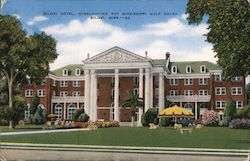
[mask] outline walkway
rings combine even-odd
[[[30,131],[14,132],[8,132],[0,133],[0,136],[4,136],[17,135],[31,134],[35,134],[50,133],[65,132],[81,131],[87,131],[91,129],[87,128],[78,128],[76,129],[60,129],[50,130],[46,130]]]

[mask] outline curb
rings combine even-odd
[[[1,143],[0,146],[1,149],[8,149],[25,150],[29,150],[60,151],[80,151],[99,152],[128,153],[132,153],[153,154],[168,154],[177,155],[175,154],[184,155],[198,155],[217,156],[238,157],[243,157],[247,158],[250,154],[250,150],[234,149],[216,149],[194,148],[182,148],[160,147],[142,147],[120,146],[103,146],[87,145],[83,145],[61,144],[41,144],[19,143]]]

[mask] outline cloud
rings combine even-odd
[[[196,61],[201,60],[208,60],[214,62],[216,61],[211,45],[204,41],[204,37],[202,35],[208,32],[206,23],[198,26],[190,26],[181,21],[180,22],[181,17],[177,18],[173,18],[166,21],[144,25],[137,29],[128,31],[118,26],[112,25],[99,19],[91,19],[89,18],[84,21],[82,21],[75,19],[66,24],[57,24],[40,29],[43,31],[54,36],[57,40],[57,50],[59,54],[58,58],[51,66],[52,69],[58,68],[68,64],[77,64],[82,63],[82,60],[86,59],[88,53],[93,56],[114,46],[118,46],[143,56],[145,56],[145,51],[147,51],[150,58],[157,59],[165,58],[165,54],[168,50],[171,54],[171,60],[179,61],[192,60]]]
[[[13,14],[11,15],[17,18],[17,19],[21,19],[21,16],[18,14]]]
[[[187,20],[188,14],[183,13],[181,16],[182,21],[183,20]]]
[[[44,16],[36,16],[34,17],[27,22],[27,24],[31,26],[39,22],[45,21],[49,19],[48,18]]]

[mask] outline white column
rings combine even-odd
[[[139,97],[142,98],[143,98],[143,68],[140,68],[139,71]],[[138,126],[142,126],[141,121],[141,117],[143,112],[143,108],[139,108],[139,112],[138,116],[139,114],[138,121]]]
[[[96,101],[95,97],[96,99],[95,93],[96,83],[95,85],[96,77],[95,70],[91,70],[91,77],[90,75],[91,79],[91,81],[90,85],[91,83],[90,92],[90,97],[91,95],[90,100],[90,107],[89,109],[90,113],[89,117],[90,115],[90,120],[92,121],[96,121],[95,115],[94,113],[96,112],[94,112],[96,109]]]
[[[120,121],[119,112],[119,70],[117,69],[115,69],[115,78],[114,93],[114,120],[119,121]]]
[[[162,111],[160,110],[164,109],[164,84],[163,77],[164,79],[163,74],[161,71],[159,74],[159,88],[158,86],[159,91],[158,89],[159,94],[157,95],[159,95],[158,98],[159,111]]]
[[[153,82],[153,74],[151,71],[150,78],[150,91],[149,89],[150,95],[150,102],[149,106],[151,106],[148,108],[153,108],[153,98],[154,100],[153,95],[154,97],[153,93],[154,95]]]
[[[95,75],[93,83],[94,85],[94,87],[93,96],[94,94],[93,99],[94,103],[93,101],[93,108],[94,106],[93,111],[93,117],[94,121],[97,121],[98,117],[97,119],[97,76]]]
[[[150,102],[149,101],[150,97],[150,93],[149,89],[150,85],[150,75],[149,74],[150,70],[151,69],[147,68],[145,70],[145,91],[144,95],[145,93],[144,101],[145,107],[145,111],[143,112],[145,112],[149,109],[150,103],[149,105]]]
[[[84,71],[85,75],[85,82],[84,91],[84,95],[85,99],[84,104],[85,114],[86,112],[89,116],[90,114],[90,87],[91,89],[90,82],[90,73],[88,69],[87,69]]]
[[[67,109],[66,111],[67,106],[66,108],[66,102],[64,102],[64,113],[63,111],[64,115],[63,113],[63,119],[61,120],[65,120],[66,118],[66,113]]]
[[[198,102],[197,104],[198,98],[198,97],[199,96],[195,95],[196,98],[195,103],[195,120],[199,119],[198,118],[198,108],[197,110],[198,106]]]

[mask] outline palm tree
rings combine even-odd
[[[142,98],[140,98],[138,94],[134,94],[133,92],[129,92],[128,94],[128,98],[123,102],[122,107],[130,107],[131,113],[131,118],[132,126],[134,126],[135,118],[136,114],[136,110],[137,112],[139,108],[143,108],[144,106],[144,102]]]

